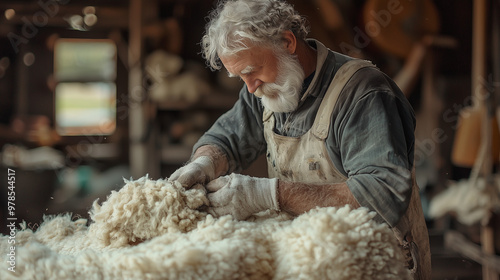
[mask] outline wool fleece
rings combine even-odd
[[[229,215],[217,219],[201,210],[209,204],[203,186],[187,190],[178,183],[144,177],[137,180],[125,181],[125,185],[118,191],[113,191],[102,204],[95,201],[90,212],[90,221],[83,219],[73,219],[70,213],[44,217],[43,223],[36,230],[28,229],[24,223],[15,236],[15,267],[12,271],[7,269],[10,249],[9,236],[0,236],[0,250],[3,266],[0,272],[0,279],[221,279],[340,279],[344,280],[361,279],[410,279],[409,272],[404,266],[403,257],[393,234],[388,225],[376,223],[372,218],[376,215],[365,208],[352,209],[348,206],[337,208],[331,207],[317,208],[295,218],[282,213],[260,213],[245,221],[238,221]]]

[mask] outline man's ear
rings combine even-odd
[[[283,37],[284,45],[287,50],[289,54],[294,54],[296,50],[297,46],[297,40],[295,36],[292,31],[291,31],[288,30],[283,33]]]

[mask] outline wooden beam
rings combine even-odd
[[[82,15],[82,10],[86,5],[77,5],[69,3],[64,5],[63,4],[44,7],[36,3],[16,4],[0,4],[0,10],[12,9],[15,11],[15,15],[8,20],[4,18],[0,19],[1,25],[23,25],[27,22],[34,25],[38,28],[47,27],[62,27],[67,28],[69,25],[66,19],[73,15]],[[102,28],[120,28],[125,29],[129,27],[129,11],[126,7],[100,6],[96,6],[97,23],[93,28],[101,29]]]
[[[486,266],[496,271],[496,273],[500,273],[500,257],[492,254],[486,253],[482,250],[481,246],[474,243],[468,240],[465,236],[460,233],[456,231],[451,230],[446,232],[444,238],[445,243],[445,247],[449,248],[466,257],[484,266]]]

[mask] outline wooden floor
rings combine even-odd
[[[462,256],[455,252],[445,248],[444,243],[444,234],[441,232],[433,232],[432,230],[429,232],[432,261],[432,280],[482,280],[482,270],[479,264]]]

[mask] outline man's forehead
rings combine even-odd
[[[230,76],[238,76],[242,74],[247,74],[252,72],[256,69],[267,60],[270,55],[272,55],[272,50],[257,46],[244,50],[230,56],[220,57],[222,62],[228,71]]]

